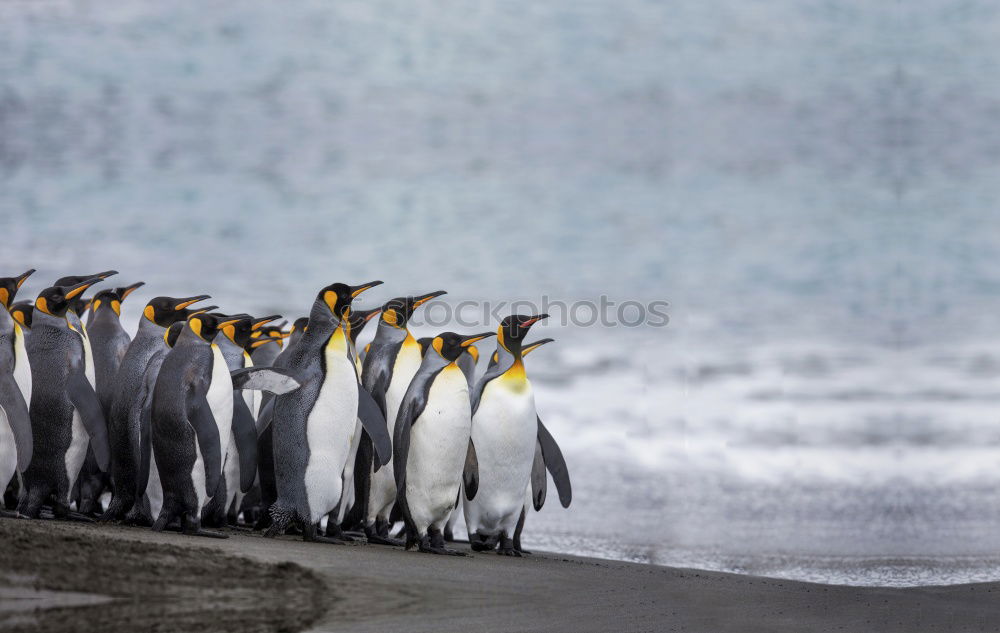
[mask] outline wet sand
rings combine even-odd
[[[305,543],[290,537],[274,540],[232,531],[228,540],[214,540],[121,527],[48,522],[2,521],[2,575],[33,573],[39,588],[109,595],[117,600],[109,604],[40,612],[36,623],[1,630],[147,630],[153,617],[162,631],[189,630],[296,631],[308,626],[315,632],[525,631],[588,632],[702,631],[706,632],[919,631],[1000,631],[1000,583],[914,588],[862,588],[835,586],[538,553],[520,560],[479,553],[466,558],[433,556],[370,545],[341,546]],[[81,624],[77,629],[41,627],[56,612],[60,621]],[[144,594],[141,599],[125,599],[124,587]],[[45,560],[54,558],[67,561],[61,567]]]

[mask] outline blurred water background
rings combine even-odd
[[[37,267],[22,299],[59,275],[117,268],[122,282],[147,281],[123,312],[130,329],[149,295],[208,292],[226,309],[302,316],[318,288],[333,281],[386,280],[364,303],[445,287],[449,300],[669,300],[671,322],[666,328],[537,327],[535,334],[558,339],[528,360],[540,412],[564,448],[576,486],[573,507],[564,512],[554,498],[527,522],[525,546],[623,559],[852,584],[927,584],[1000,579],[1000,343],[995,338],[1000,247],[998,198],[1000,14],[993,2],[926,0],[912,3],[802,0],[550,1],[132,2],[7,1],[0,8],[0,260],[6,275]]]

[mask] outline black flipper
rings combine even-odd
[[[467,500],[473,500],[478,490],[479,480],[479,473],[478,460],[474,444],[470,437],[463,474],[463,483]]]
[[[33,452],[33,444],[32,429],[29,415],[28,406],[12,374],[7,373],[0,380],[0,406],[4,411],[14,436],[17,454],[17,472],[24,472],[30,463]]]
[[[379,465],[386,464],[392,457],[392,444],[384,414],[370,394],[359,384],[358,389],[358,411],[357,416],[368,435],[371,438]]]
[[[249,367],[232,371],[231,376],[235,391],[244,389],[266,391],[276,395],[288,393],[297,389],[301,386],[301,382],[295,378],[293,372],[287,369],[271,367]]]
[[[408,398],[403,401],[398,413],[395,425],[392,450],[393,468],[397,494],[397,498],[405,496],[405,488],[406,470],[411,431],[413,419],[411,415],[412,409]]]
[[[566,463],[558,444],[539,418],[537,419],[538,429],[537,433],[538,445],[540,446],[546,467],[551,475],[555,484],[561,504],[564,508],[568,508],[572,499],[572,491],[570,479]]]
[[[544,460],[540,444],[537,440],[531,475],[531,485],[533,505],[534,509],[538,512],[543,506],[546,498],[547,488],[547,478]],[[519,540],[515,536],[515,541]]]
[[[100,471],[107,472],[110,459],[110,449],[106,423],[101,405],[96,393],[82,371],[71,371],[67,379],[67,392],[74,407],[80,414],[82,423],[90,438],[90,442]]]
[[[138,461],[139,469],[136,475],[136,499],[142,499],[147,486],[151,464],[152,449],[151,444],[151,419],[152,397],[155,384],[155,379],[166,353],[161,352],[153,357],[147,366],[143,384],[138,397],[140,405],[139,438],[139,457]]]
[[[214,491],[218,489],[222,471],[222,450],[217,424],[204,392],[195,396],[189,405],[188,417],[197,437],[198,445],[204,461],[206,476],[206,491]]]
[[[234,404],[232,426],[232,430],[240,462],[240,491],[245,494],[252,488],[256,476],[257,464],[257,436],[255,422],[251,412],[242,394],[234,392]],[[236,485],[236,481],[229,484]]]
[[[256,424],[256,428],[258,436],[262,436],[269,427],[273,419],[275,399],[271,398],[261,407]]]

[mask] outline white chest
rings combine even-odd
[[[233,410],[233,386],[228,366],[219,348],[214,343],[211,347],[212,351],[212,369],[211,380],[207,395],[207,400],[214,416],[219,432],[220,445],[223,455],[230,442]]]
[[[313,518],[316,522],[339,502],[342,486],[342,475],[354,437],[356,426],[359,388],[352,360],[348,358],[345,349],[338,345],[329,345],[324,349],[326,373],[316,401],[307,418],[306,429],[309,457],[305,474],[305,486]]]
[[[386,413],[388,429],[392,433],[400,404],[411,381],[419,369],[422,360],[420,354],[418,343],[410,343],[408,339],[401,347],[395,360],[392,376],[386,395]]]
[[[15,324],[14,351],[15,356],[14,377],[17,384],[25,400],[26,404],[30,405],[32,388],[30,364],[26,350],[23,334],[19,325]]]
[[[412,427],[407,462],[407,487],[426,485],[439,478],[444,484],[457,486],[465,460],[471,429],[471,408],[467,381],[460,369],[452,365],[445,369],[437,376],[428,393],[427,405]]]

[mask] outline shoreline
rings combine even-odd
[[[168,548],[201,559],[203,551],[245,559],[256,565],[290,574],[298,567],[322,580],[323,589],[316,594],[323,612],[308,630],[313,632],[528,631],[576,632],[631,631],[789,631],[994,631],[1000,611],[1000,583],[900,588],[832,585],[542,553],[520,559],[480,553],[467,557],[436,556],[371,545],[336,545],[305,543],[296,537],[267,538],[227,529],[227,540],[208,539],[120,526],[59,523],[52,521],[17,521],[27,538],[49,542],[44,547],[76,546],[88,540],[121,540],[124,549]],[[269,582],[258,577],[271,604],[289,599],[287,581]],[[223,589],[234,581],[223,566],[222,577],[209,579]],[[94,586],[104,586],[107,579],[93,577]]]

